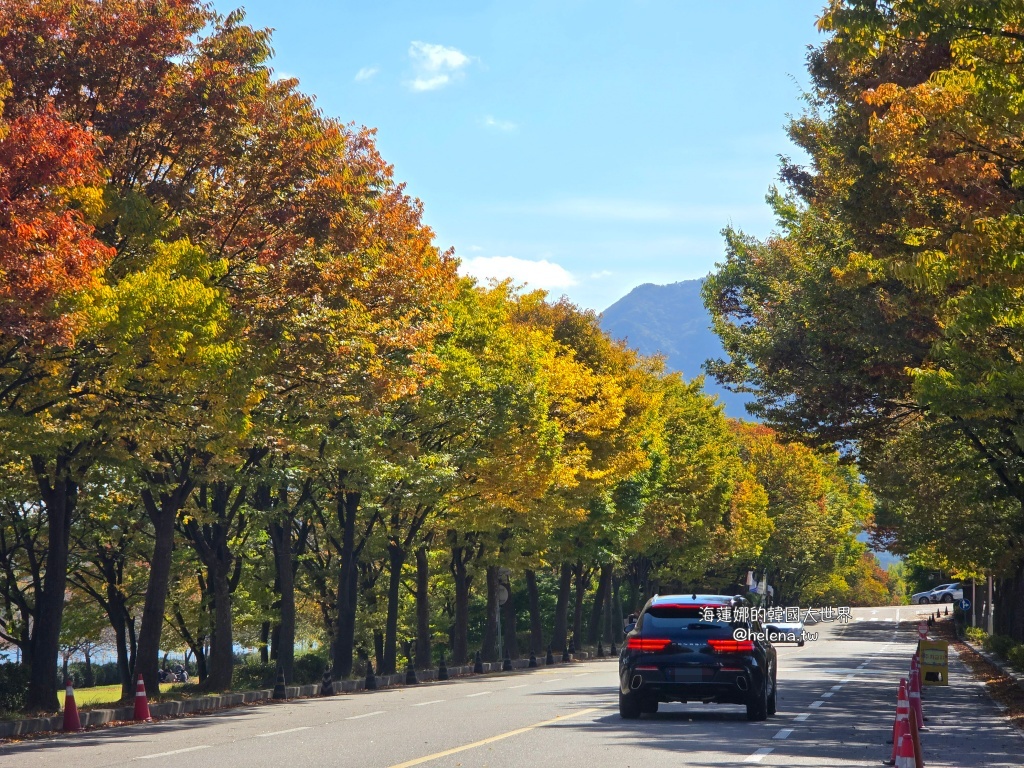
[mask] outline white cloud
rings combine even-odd
[[[411,82],[411,87],[417,91],[427,91],[439,89],[451,81],[450,75],[445,74],[429,77],[420,77],[414,78]]]
[[[525,283],[531,288],[551,289],[568,287],[576,285],[577,281],[572,274],[561,266],[545,259],[539,260],[530,260],[504,256],[476,257],[462,260],[460,270],[462,274],[469,275],[483,281],[490,279],[502,280],[510,278],[516,283]]]
[[[379,71],[377,67],[363,67],[358,71],[354,77],[354,80],[358,82],[368,80],[374,76]]]
[[[470,63],[471,58],[457,49],[436,44],[413,41],[410,45],[408,54],[414,67],[414,77],[409,84],[412,89],[418,91],[430,91],[443,87],[462,74],[462,70]]]
[[[602,271],[592,273],[590,276],[591,279],[600,279],[612,276],[614,273],[608,270],[600,270]]]
[[[516,123],[509,121],[498,119],[490,115],[488,115],[483,118],[483,125],[486,127],[495,129],[504,132],[512,132],[517,130],[518,126]]]

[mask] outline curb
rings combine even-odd
[[[213,711],[273,700],[273,688],[258,690],[201,696],[193,698],[169,701],[148,705],[153,719],[175,718],[188,714]],[[0,740],[42,732],[60,732],[63,725],[63,713],[57,715],[0,722]],[[134,723],[134,704],[115,708],[79,710],[82,728],[89,728],[116,722]],[[301,686],[286,686],[287,700],[302,698],[319,698],[320,683]],[[390,675],[380,675],[376,677],[379,689],[406,687],[405,676],[403,672]],[[365,680],[342,680],[334,682],[335,692],[352,693],[365,690]],[[447,668],[451,679],[478,676],[473,674],[473,664]],[[437,669],[417,670],[418,684],[436,681]],[[502,662],[483,663],[484,674],[502,673]],[[529,659],[512,660],[513,672],[529,668]],[[572,657],[575,662],[593,660],[591,653],[581,652]],[[563,662],[557,662],[554,667],[563,666]],[[536,669],[546,668],[541,662]]]
[[[1005,675],[1015,682],[1020,688],[1024,689],[1024,675],[1019,674],[1008,664],[993,654],[986,651],[981,647],[967,640],[962,640],[970,647],[987,661],[997,668]]]

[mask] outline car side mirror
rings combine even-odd
[[[631,623],[627,622],[624,626],[623,630],[624,634],[629,634],[636,626],[635,622]]]

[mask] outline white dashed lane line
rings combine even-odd
[[[446,700],[440,699],[436,700],[432,700],[411,705],[413,706],[420,707],[444,702]]]
[[[831,690],[835,692],[841,690],[843,686],[841,685],[836,685],[831,688]]]
[[[811,708],[818,708],[822,706],[825,702],[824,702],[820,700],[812,702],[809,706]]]
[[[298,727],[285,730],[267,733],[263,734],[259,734],[259,737],[267,737],[291,733],[304,730],[311,729],[311,726],[306,726],[302,727]]]
[[[811,713],[801,713],[794,718],[794,722],[801,722],[806,721],[809,717]]]
[[[482,691],[484,692],[473,693],[475,694],[470,694],[466,696],[468,698],[477,697],[485,695],[489,695],[493,692],[491,691]]]
[[[351,720],[358,719],[384,714],[384,711],[374,711],[368,713],[347,717],[344,719]]]
[[[772,753],[774,748],[760,748],[744,760],[745,763],[760,763],[764,757]]]
[[[780,740],[785,740],[792,734],[794,729],[790,728],[779,730],[773,737],[773,739]]]
[[[209,745],[199,745],[181,749],[158,753],[148,755],[140,756],[134,759],[148,759],[172,755],[188,752],[209,748]]]
[[[833,692],[826,692],[822,694],[821,693],[821,698],[825,699],[826,698],[830,698],[834,695]]]

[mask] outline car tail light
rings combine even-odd
[[[748,653],[754,650],[754,642],[750,640],[718,639],[709,639],[708,644],[715,653]]]
[[[664,650],[672,642],[667,638],[646,638],[632,637],[627,639],[627,648],[631,650],[654,652]]]

